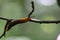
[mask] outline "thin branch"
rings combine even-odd
[[[5,37],[7,30],[9,23],[10,22],[12,21],[10,20],[8,20],[5,26],[3,34],[0,36],[0,40],[3,36]]]
[[[28,16],[30,19],[30,17],[34,11],[34,2],[33,1],[31,2],[32,6],[32,10],[29,14]]]
[[[31,20],[29,21],[33,22],[42,24],[43,23],[48,23],[46,24],[52,23],[56,23],[56,24],[60,23],[60,20],[40,20],[31,18]]]
[[[9,19],[1,17],[0,18],[0,19],[8,21]]]

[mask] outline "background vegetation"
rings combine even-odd
[[[4,39],[4,37],[1,39],[0,40],[5,40],[3,39],[8,40],[55,40],[60,31],[60,24],[41,24],[29,22],[23,24],[21,24],[14,26],[11,30],[6,33],[6,37]],[[31,10],[31,2],[32,0],[4,0],[0,0],[0,16],[7,18],[17,19],[20,18],[27,17],[27,16]],[[33,0],[34,2],[35,4],[35,10],[33,14],[32,13],[32,17],[37,19],[42,20],[60,20],[60,9],[57,5],[57,3],[53,4],[55,5],[49,6],[45,6],[37,3],[36,0]],[[3,33],[4,29],[4,28],[6,21],[0,20],[0,35]],[[38,1],[39,0],[37,0],[37,1]],[[34,16],[35,17],[33,17],[33,16]]]

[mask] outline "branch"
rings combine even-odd
[[[12,21],[9,19],[8,20],[5,26],[3,34],[0,36],[0,40],[4,35],[5,38],[6,32],[9,30],[6,30],[10,27],[8,27],[10,22]]]
[[[30,22],[41,23],[39,24],[45,23],[49,24],[50,23],[56,23],[56,24],[60,23],[60,20],[48,20],[50,21],[46,20],[40,20],[31,18]]]
[[[8,21],[9,19],[1,17],[0,18],[0,19]]]
[[[29,14],[28,16],[30,19],[30,17],[34,11],[34,2],[33,1],[31,2],[32,6],[32,10]]]

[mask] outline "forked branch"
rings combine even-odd
[[[3,34],[0,36],[0,40],[4,35],[5,37],[6,32],[7,32],[13,27],[18,24],[20,24],[28,22],[28,21],[38,23],[42,24],[43,23],[48,23],[46,24],[52,23],[56,23],[56,24],[60,23],[60,20],[59,20],[54,21],[56,20],[52,21],[47,20],[49,21],[43,20],[34,19],[30,17],[34,11],[34,2],[33,1],[31,2],[32,6],[32,10],[29,14],[27,18],[18,19],[14,20],[16,19],[5,19],[7,18],[0,17],[0,19],[8,21],[7,22],[5,26]]]

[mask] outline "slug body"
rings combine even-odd
[[[8,24],[6,30],[7,31],[14,26],[18,24],[25,23],[29,21],[30,20],[32,19],[29,18],[21,18],[23,19],[11,20]]]

